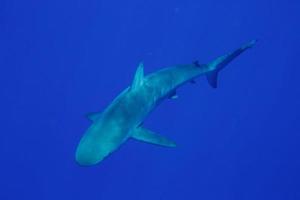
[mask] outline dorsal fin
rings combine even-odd
[[[141,62],[138,67],[135,73],[134,79],[132,85],[132,89],[136,89],[137,88],[143,84],[144,74],[144,66],[142,62]]]

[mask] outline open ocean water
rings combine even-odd
[[[1,116],[0,125],[0,200],[139,200],[300,200],[300,86],[299,81],[300,67],[299,63],[300,49],[300,0],[244,0],[187,0],[183,1],[131,0],[126,1],[82,0],[23,1],[17,0],[1,0],[0,5],[0,95]],[[79,166],[74,159],[76,147],[84,132],[91,123],[86,117],[86,113],[101,111],[125,88],[130,85],[139,62],[143,61],[146,74],[174,64],[186,64],[197,60],[201,63],[206,63],[239,47],[249,41],[258,38],[258,43],[231,63],[220,73],[218,89],[211,89],[203,76],[197,79],[197,84],[187,84],[178,90],[178,99],[164,101],[145,121],[145,127],[173,139],[178,144],[177,148],[166,148],[131,140],[122,145],[119,149],[97,165],[90,167]]]

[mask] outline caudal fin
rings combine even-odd
[[[220,71],[215,70],[217,71],[209,72],[206,76],[207,80],[209,84],[212,88],[217,88],[218,76],[218,72]]]
[[[254,46],[257,41],[258,40],[253,40],[236,50],[230,53],[220,57],[208,64],[209,72],[207,72],[206,77],[208,81],[208,82],[213,88],[217,88],[217,83],[218,75],[219,71],[220,71],[230,62],[246,50]]]

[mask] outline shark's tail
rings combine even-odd
[[[254,46],[257,41],[258,40],[253,40],[236,50],[230,53],[220,57],[216,59],[208,64],[209,71],[206,75],[208,82],[213,88],[216,88],[217,86],[218,73],[230,62],[246,50]]]

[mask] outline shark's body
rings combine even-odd
[[[86,132],[82,138],[77,148],[76,155],[76,161],[82,165],[93,165],[99,162],[116,149],[129,138],[134,138],[142,141],[169,147],[176,146],[174,142],[150,131],[142,127],[141,125],[150,112],[163,100],[167,98],[176,98],[176,89],[187,82],[193,82],[196,77],[205,74],[211,86],[215,88],[217,83],[217,76],[219,71],[232,60],[244,51],[254,45],[256,41],[252,41],[229,54],[220,57],[208,64],[201,65],[196,62],[192,64],[184,65],[179,65],[163,69],[157,72],[144,76],[142,63],[140,64],[136,72],[133,83],[130,87],[126,88],[102,113],[95,113],[88,115],[93,123]]]

